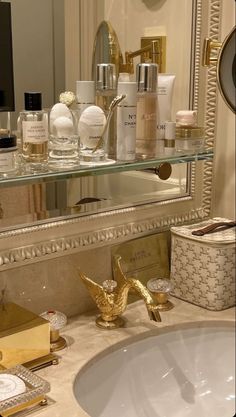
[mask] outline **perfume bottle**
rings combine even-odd
[[[157,64],[151,63],[139,63],[136,68],[136,77],[138,86],[137,93],[137,105],[136,128],[136,157],[139,159],[143,159],[155,157],[157,153],[158,139],[157,141],[158,107],[157,84],[158,67]]]
[[[137,91],[137,82],[118,82],[118,88],[117,95],[125,94],[126,95],[125,99],[121,101],[117,108],[117,161],[135,161],[136,137],[136,125]]]
[[[20,133],[22,144],[22,158],[25,163],[26,171],[36,172],[39,171],[45,171],[48,159],[48,115],[46,111],[42,110],[42,96],[40,92],[24,92],[25,110],[19,113],[18,126]]]
[[[110,104],[117,95],[117,82],[116,69],[114,64],[108,63],[104,63],[100,64],[97,64],[96,80],[95,87],[95,104],[101,108],[104,112],[107,118]],[[106,152],[109,158],[116,158],[116,111],[115,111],[110,121],[108,129],[104,139]]]

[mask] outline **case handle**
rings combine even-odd
[[[192,235],[201,236],[205,235],[206,234],[211,233],[217,229],[220,228],[226,228],[235,227],[236,225],[236,221],[231,221],[227,222],[219,222],[211,224],[203,228],[192,231]]]

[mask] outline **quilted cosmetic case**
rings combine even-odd
[[[234,226],[235,222],[227,219],[218,218],[214,218],[209,220],[196,224],[171,228],[171,279],[173,286],[172,295],[181,299],[210,310],[219,311],[231,307],[235,305],[235,246],[236,228]],[[217,226],[217,223],[227,223],[227,226]],[[213,230],[208,232],[209,226]],[[203,227],[207,232],[202,232]]]

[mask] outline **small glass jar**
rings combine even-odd
[[[78,112],[69,110],[66,106],[61,103],[58,103],[53,106],[50,112],[50,125],[49,148],[49,156],[48,165],[51,170],[64,170],[77,169],[79,165],[79,147],[78,124]]]
[[[186,127],[176,127],[176,129],[175,148],[177,152],[192,153],[199,152],[203,151],[204,147],[205,140],[204,133],[204,129],[205,128],[196,126],[192,127],[188,127],[184,126]]]
[[[1,134],[0,137],[0,177],[5,177],[13,175],[17,173],[18,169],[18,156],[17,139],[15,135],[11,134]]]

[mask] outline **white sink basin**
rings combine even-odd
[[[234,324],[229,322],[214,322],[210,321],[176,326],[148,332],[138,338],[134,337],[125,342],[120,343],[105,351],[86,364],[77,375],[74,384],[74,394],[81,407],[92,417],[233,417],[235,412],[235,331]]]

